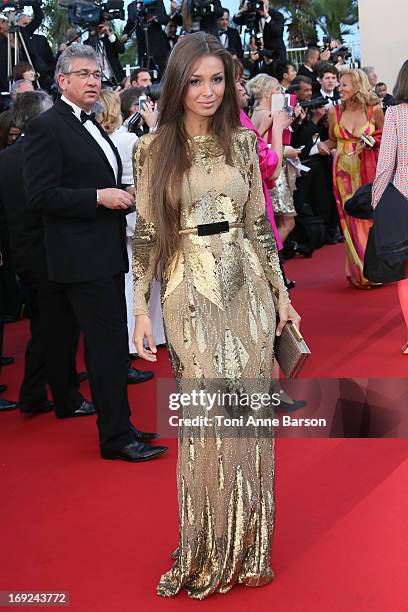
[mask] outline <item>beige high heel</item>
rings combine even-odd
[[[402,348],[401,350],[402,354],[407,355],[408,355],[408,341]]]

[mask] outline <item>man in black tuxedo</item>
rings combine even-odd
[[[222,45],[230,51],[230,53],[241,59],[243,58],[243,51],[241,39],[239,33],[236,29],[229,27],[230,13],[227,8],[223,8],[223,15],[218,20],[218,36]]]
[[[269,0],[263,0],[263,10],[256,12],[254,23],[255,31],[262,34],[263,38],[263,48],[272,52],[272,59],[274,63],[287,61],[286,47],[283,39],[284,33],[284,17],[281,12],[275,9],[269,8]],[[248,20],[248,4],[244,1],[240,6],[239,10],[233,18],[234,23],[238,25],[246,25]]]
[[[121,189],[121,164],[119,154],[109,138],[90,112],[100,94],[102,74],[98,56],[90,46],[76,44],[69,47],[59,58],[56,72],[58,85],[63,95],[53,108],[31,121],[26,132],[24,182],[29,206],[42,214],[45,234],[48,277],[54,289],[48,300],[49,324],[56,336],[60,333],[59,313],[69,310],[73,311],[84,334],[87,367],[93,400],[97,411],[101,453],[104,458],[132,461],[147,460],[164,452],[167,448],[144,443],[158,434],[139,432],[131,424],[127,392],[128,340],[124,286],[124,274],[128,269],[125,236],[125,212],[134,205],[133,196]]]
[[[388,93],[386,84],[382,82],[378,82],[375,86],[375,94],[379,97],[384,113],[385,113],[389,106],[395,105],[395,100],[393,96]]]
[[[28,208],[23,185],[23,163],[24,133],[29,121],[52,106],[52,99],[43,91],[20,93],[13,105],[13,119],[22,134],[15,144],[0,153],[0,203],[4,208],[9,235],[11,256],[14,269],[19,276],[25,299],[30,325],[31,336],[26,349],[24,378],[20,388],[19,399],[20,412],[35,414],[55,409],[56,415],[62,418],[84,416],[95,414],[95,408],[86,401],[79,391],[79,385],[75,365],[76,354],[79,336],[79,330],[74,317],[64,317],[62,312],[60,322],[61,332],[57,345],[52,334],[47,334],[47,318],[41,315],[41,305],[51,288],[47,276],[43,223],[40,213]],[[50,383],[54,404],[47,402],[46,382]],[[47,369],[47,357],[50,362]],[[48,343],[52,350],[47,350]]]
[[[126,41],[131,32],[136,31],[139,62],[145,67],[149,69],[157,68],[160,78],[164,72],[168,56],[170,52],[170,46],[166,35],[162,27],[168,24],[169,19],[164,6],[163,0],[157,0],[155,7],[152,11],[148,8],[143,16],[139,13],[140,2],[136,0],[129,4],[128,9],[128,20],[125,26],[122,41]],[[145,32],[143,26],[147,27],[147,36],[148,50],[146,46]],[[147,52],[151,58],[152,56],[155,66],[150,60],[147,66]]]
[[[91,34],[84,43],[93,47],[99,56],[101,61],[103,74],[102,79],[103,84],[109,86],[116,86],[125,78],[125,73],[120,62],[119,55],[125,52],[125,47],[123,42],[118,40],[115,33],[112,31],[110,23],[108,19],[104,19]]]

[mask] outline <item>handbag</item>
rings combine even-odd
[[[402,193],[391,183],[389,183],[374,210],[374,227],[373,231],[375,240],[376,254],[379,258],[386,260],[390,264],[408,261],[408,201]]]
[[[369,231],[368,239],[364,259],[364,264],[363,273],[364,277],[373,282],[384,283],[388,283],[402,280],[406,277],[405,272],[405,262],[396,262],[387,260],[387,258],[383,258],[377,257],[375,241],[373,227]]]
[[[296,378],[299,374],[311,352],[300,331],[292,321],[288,321],[285,325],[280,336],[275,336],[274,353],[279,366],[286,378]],[[277,318],[277,325],[279,321],[278,312],[278,299],[273,288],[272,292]]]
[[[373,209],[371,205],[372,197],[372,183],[369,183],[357,189],[353,196],[346,201],[344,208],[346,213],[350,216],[361,219],[373,219]]]

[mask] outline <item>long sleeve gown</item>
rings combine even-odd
[[[172,367],[180,390],[191,390],[192,380],[201,388],[210,388],[216,381],[221,388],[229,390],[237,384],[258,381],[258,388],[268,392],[272,373],[276,316],[272,290],[282,305],[289,300],[280,269],[275,239],[266,212],[255,133],[240,127],[233,136],[232,163],[227,163],[214,136],[198,136],[190,139],[192,166],[182,180],[180,228],[187,229],[202,224],[224,221],[243,223],[245,227],[231,228],[229,232],[207,236],[183,234],[179,256],[171,265],[162,286],[162,301],[165,329]],[[172,596],[184,587],[190,597],[202,599],[214,592],[228,592],[236,582],[257,587],[271,581],[270,553],[274,506],[273,484],[274,478],[273,436],[240,432],[236,435],[225,435],[225,430],[212,425],[210,434],[182,424],[179,429],[179,442],[177,475],[179,514],[179,540],[173,567],[161,577],[157,590],[159,595]],[[136,314],[148,314],[149,284],[154,275],[155,224],[149,201],[149,175],[153,171],[148,150],[154,134],[141,138],[135,153],[134,166],[136,179],[138,219],[134,238],[133,257]]]

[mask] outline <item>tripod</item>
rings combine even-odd
[[[128,35],[130,37],[138,28],[143,30],[144,42],[144,52],[141,58],[139,56],[139,61],[142,67],[149,71],[150,69],[156,71],[158,77],[161,74],[158,66],[155,61],[153,56],[150,55],[149,48],[148,32],[149,26],[149,21],[140,15],[138,15],[137,19],[134,26],[130,31]],[[138,52],[140,47],[138,45]],[[137,31],[136,36],[137,38]]]
[[[34,67],[34,65],[32,61],[20,27],[16,25],[9,26],[7,41],[7,77],[9,85],[9,92],[11,92],[12,82],[12,75],[13,67],[20,62],[22,58],[21,49],[22,48],[24,52],[26,60],[29,63]],[[11,41],[11,37],[14,33],[14,49],[12,48]],[[35,82],[39,89],[39,83],[37,78]],[[14,65],[13,62],[13,55],[14,57]]]

